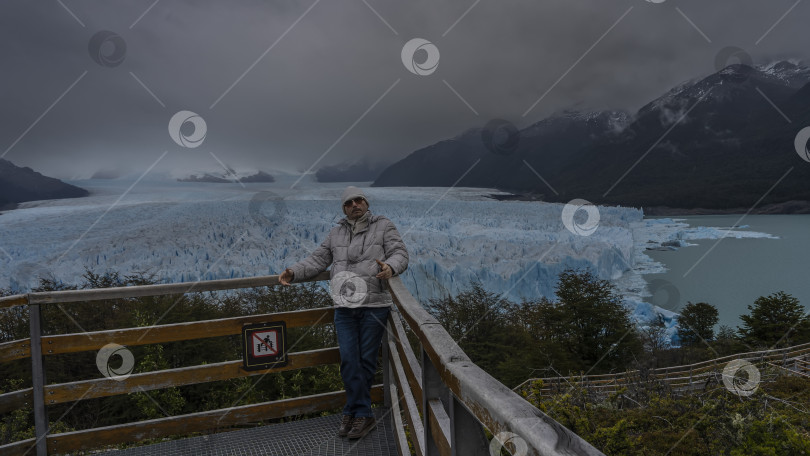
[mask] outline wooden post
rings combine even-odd
[[[489,442],[480,423],[455,396],[451,392],[451,399],[452,403],[450,407],[451,433],[451,456],[490,456]]]
[[[45,405],[44,396],[45,375],[44,371],[41,341],[42,332],[41,329],[41,321],[40,304],[29,305],[30,335],[30,346],[32,369],[32,378],[33,402],[36,443],[36,456],[47,456],[47,443],[46,438],[48,431],[48,419]]]
[[[448,389],[443,383],[437,370],[430,359],[426,351],[422,347],[421,351],[422,369],[422,384],[423,392],[422,403],[425,450],[424,456],[438,456],[441,454],[431,430],[429,401],[435,399],[441,400],[443,405],[447,408],[446,399],[448,393]]]
[[[400,318],[392,310],[389,314],[389,319],[387,320],[384,338],[384,342],[382,348],[382,368],[383,372],[384,404],[385,407],[390,409],[391,405],[392,405],[391,394],[392,367],[390,361],[390,356],[396,356],[396,353],[390,353],[390,341],[393,340],[391,324],[391,318]]]

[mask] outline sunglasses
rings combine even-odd
[[[352,206],[353,203],[360,205],[364,200],[365,202],[364,198],[360,197],[357,197],[344,203],[344,207],[348,207]]]

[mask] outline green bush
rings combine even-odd
[[[677,455],[688,456],[722,455],[731,456],[768,455],[779,456],[810,455],[810,379],[764,372],[763,378],[768,378],[751,397],[737,396],[720,385],[715,385],[704,390],[683,396],[677,396],[669,393],[655,394],[643,401],[623,401],[621,392],[606,398],[596,398],[580,387],[574,388],[566,394],[547,397],[528,395],[529,400],[541,410],[608,455],[637,456]]]

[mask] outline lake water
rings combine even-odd
[[[740,315],[749,313],[747,306],[753,304],[756,298],[780,291],[784,291],[799,299],[806,309],[810,309],[810,215],[750,215],[741,220],[738,225],[748,225],[747,230],[769,233],[780,239],[733,239],[689,241],[697,246],[682,247],[676,251],[647,251],[648,255],[668,268],[667,273],[644,276],[645,280],[663,279],[673,284],[681,296],[677,307],[682,307],[688,302],[707,302],[718,308],[720,323],[735,328],[741,324]],[[736,223],[742,215],[716,215],[712,216],[687,216],[670,218],[684,221],[691,226],[730,227]]]

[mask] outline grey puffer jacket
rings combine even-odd
[[[331,265],[330,276],[332,280],[330,286],[335,304],[342,307],[387,307],[393,303],[390,293],[384,289],[382,280],[375,278],[380,271],[380,267],[375,260],[379,260],[389,265],[394,275],[398,275],[405,271],[408,265],[409,257],[406,247],[393,223],[385,217],[369,214],[369,225],[353,235],[349,222],[344,218],[333,228],[320,246],[308,257],[290,267],[294,275],[294,283],[309,279],[324,271]]]

